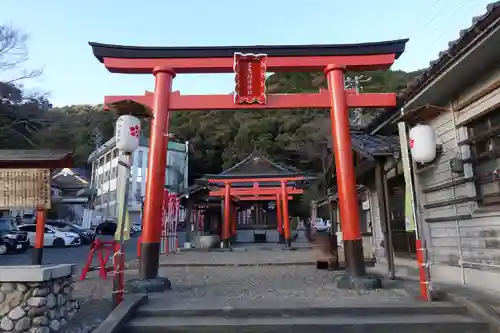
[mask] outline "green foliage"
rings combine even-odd
[[[99,133],[104,140],[113,137],[115,117],[112,113],[104,111],[101,105],[78,105],[59,108],[50,108],[48,101],[44,98],[25,97],[20,88],[13,85],[0,82],[0,149],[68,149],[74,153],[74,166],[87,168],[87,158],[96,145],[95,133]]]
[[[73,158],[75,166],[84,168],[88,167],[87,160],[91,152],[98,146],[114,135],[114,125],[117,117],[112,113],[104,110],[102,105],[74,105],[60,108],[54,108],[50,109],[46,112],[47,124],[44,128],[36,133],[35,138],[41,147],[52,149],[70,149],[73,153]]]

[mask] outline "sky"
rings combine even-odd
[[[457,38],[460,30],[470,26],[473,17],[484,13],[487,4],[492,1],[476,0],[298,0],[138,0],[2,0],[0,11],[0,24],[8,24],[28,34],[29,59],[23,66],[29,69],[43,69],[43,74],[22,84],[28,89],[47,93],[52,104],[56,106],[71,104],[101,104],[105,95],[140,95],[146,90],[153,90],[154,82],[152,75],[129,75],[109,73],[93,56],[88,41],[126,45],[159,46],[191,46],[329,44],[367,42],[411,38],[405,52],[392,68],[409,71],[427,67],[430,61],[436,59],[439,52],[447,48],[448,42]],[[186,74],[175,77],[173,89],[185,94],[230,93],[233,89],[234,81],[231,75],[206,75]],[[10,79],[14,73],[0,73],[0,80]]]

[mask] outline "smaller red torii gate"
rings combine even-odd
[[[248,156],[239,163],[217,175],[205,175],[205,179],[210,185],[219,187],[219,189],[208,192],[210,196],[222,197],[224,200],[223,228],[222,229],[222,242],[224,247],[228,247],[230,238],[236,234],[236,220],[232,218],[232,198],[242,199],[245,201],[276,201],[277,227],[281,242],[284,242],[286,247],[290,247],[292,239],[288,208],[288,201],[293,199],[293,195],[303,194],[303,189],[296,186],[313,178],[307,177],[297,170],[288,168],[284,166],[276,164],[260,154],[254,153]]]

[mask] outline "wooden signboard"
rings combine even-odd
[[[41,204],[46,209],[51,209],[50,169],[0,169],[0,209],[21,208],[34,208]]]

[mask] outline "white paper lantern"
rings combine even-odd
[[[118,118],[116,125],[115,132],[116,144],[116,148],[121,151],[126,153],[130,153],[134,151],[138,148],[139,144],[140,131],[141,127],[140,120],[133,116],[127,115],[123,115]]]
[[[435,133],[432,127],[428,125],[418,125],[410,129],[409,135],[411,154],[414,160],[419,163],[428,163],[434,160],[436,156],[436,144]]]

